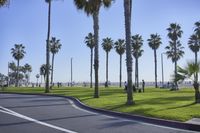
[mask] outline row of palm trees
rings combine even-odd
[[[32,70],[31,66],[29,64],[25,64],[25,66],[21,68],[25,68],[24,69],[20,69],[20,60],[23,59],[24,56],[26,52],[25,51],[25,46],[22,45],[24,44],[15,44],[13,49],[12,47],[11,49],[11,53],[14,59],[17,60],[16,75],[16,79],[15,86],[18,87],[19,85],[19,70],[22,70],[25,74],[27,81],[28,81],[30,74],[30,73]],[[48,70],[52,70],[51,71],[51,86],[53,83],[53,78],[54,64],[54,60],[55,54],[57,54],[59,50],[60,50],[62,45],[61,44],[59,39],[56,39],[56,37],[52,37],[49,44],[50,46],[50,51],[52,54],[52,68]],[[45,64],[45,71],[47,71],[47,67]],[[13,69],[13,63],[11,64],[10,62],[10,64]],[[44,69],[44,65],[42,65],[43,70]],[[45,76],[47,75],[47,72],[45,72]],[[49,72],[48,74],[50,74],[50,71]],[[40,72],[41,74],[41,69]]]
[[[125,51],[125,41],[122,39],[120,39],[114,43],[112,39],[107,37],[102,40],[103,41],[102,44],[102,48],[105,50],[106,54],[106,80],[105,87],[108,87],[108,61],[109,63],[108,58],[108,56],[110,51],[113,47],[113,44],[116,51],[120,56],[120,88],[121,86],[121,72],[122,60],[122,56]],[[93,57],[93,50],[95,45],[94,42],[94,35],[90,32],[85,38],[85,42],[86,46],[90,48],[91,52],[90,61],[90,88],[92,88],[92,73]]]
[[[115,0],[74,0],[74,2],[77,8],[84,11],[87,15],[88,16],[92,16],[93,20],[94,40],[94,60],[95,80],[95,85],[94,98],[98,98],[99,96],[99,85],[98,87],[99,82],[98,78],[99,60],[99,13],[100,9],[102,6],[106,8],[110,7],[112,3]],[[132,63],[130,38],[131,36],[131,16],[132,4],[132,0],[124,0],[124,9],[125,23],[126,43],[127,72],[128,73],[127,80],[128,85],[127,96],[127,104],[133,104],[132,87]],[[51,0],[45,0],[48,4],[48,27],[46,45],[46,60],[47,70],[48,72],[50,68],[49,61],[49,45],[50,33],[51,5]],[[48,93],[49,91],[49,74],[47,71],[46,79],[45,92]]]
[[[9,72],[8,75],[8,85],[12,84],[16,84],[17,70],[18,69],[19,71],[18,76],[19,74],[18,79],[21,83],[23,82],[27,87],[30,81],[30,75],[32,71],[32,69],[31,64],[30,66],[27,62],[24,66],[19,66],[19,69],[16,65],[15,62],[9,62],[8,65]]]
[[[93,17],[93,21],[94,39],[94,61],[95,79],[95,85],[94,98],[98,98],[99,97],[98,80],[99,59],[99,13],[101,6],[105,7],[106,8],[110,7],[112,3],[115,0],[74,0],[74,2],[77,8],[84,11],[88,16],[92,16]],[[132,0],[124,0],[124,9],[125,23],[126,49],[126,54],[127,72],[127,104],[130,105],[134,103],[133,99],[132,88],[132,65],[131,46],[131,16],[132,4]]]
[[[94,59],[95,81],[95,86],[94,97],[97,98],[99,97],[98,80],[99,58],[99,12],[102,6],[106,7],[106,8],[110,7],[113,1],[114,0],[74,0],[74,2],[77,8],[83,10],[88,16],[92,16],[93,18],[94,40]],[[124,6],[125,28],[126,55],[127,77],[127,104],[133,104],[134,102],[132,92],[132,64],[131,33],[131,16],[132,4],[132,0],[124,0]],[[171,58],[175,65],[175,76],[177,73],[177,61],[183,56],[184,52],[182,51],[183,47],[182,47],[179,39],[180,39],[182,32],[180,26],[177,24],[171,24],[169,28],[167,29],[169,33],[168,34],[169,40],[170,38],[169,44],[170,45],[166,47],[167,52],[166,53],[169,59],[170,58]],[[49,53],[50,45],[49,46],[50,40],[50,29],[51,7],[51,0],[45,0],[48,4],[48,27],[46,45],[46,68],[48,72],[50,69],[50,63],[49,59],[50,59]],[[46,84],[45,88],[46,88],[45,92],[49,92],[49,74],[47,71],[46,80]],[[136,52],[136,57],[138,57],[140,51],[141,54],[142,49],[139,49],[141,50]],[[155,80],[157,80],[157,74],[156,70],[155,70]],[[137,67],[136,72],[138,72],[138,68]],[[138,73],[134,74],[138,76]],[[177,87],[177,82],[175,82],[175,83]],[[156,69],[156,67],[157,68],[155,64],[155,68]]]
[[[40,74],[37,74],[36,76],[37,80],[39,78],[38,75],[41,75],[41,79],[43,75],[44,79],[44,80],[46,84],[46,79],[47,75],[51,74],[51,78],[50,82],[51,86],[50,85],[51,89],[53,85],[53,78],[54,74],[53,76],[54,70],[54,64],[55,56],[59,51],[61,48],[62,44],[61,44],[59,39],[56,39],[56,37],[52,37],[50,41],[49,39],[49,44],[51,55],[52,53],[52,59],[51,66],[50,64],[48,68],[47,64],[42,64],[39,70]],[[47,91],[46,89],[45,91]]]

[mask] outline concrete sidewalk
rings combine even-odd
[[[200,125],[200,118],[194,118],[186,122],[187,123]]]

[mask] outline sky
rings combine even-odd
[[[184,66],[188,60],[194,60],[194,54],[189,50],[187,42],[194,29],[194,23],[200,20],[200,0],[133,0],[132,11],[132,22],[131,29],[132,35],[139,34],[144,38],[143,47],[144,52],[141,58],[139,58],[139,80],[154,81],[154,61],[153,50],[148,45],[147,41],[152,33],[158,33],[162,39],[162,44],[157,52],[158,68],[158,81],[162,81],[161,68],[161,53],[165,52],[165,48],[168,44],[167,29],[170,23],[176,23],[180,24],[183,31],[181,42],[184,47],[185,54],[183,58],[177,62],[179,66]],[[45,63],[46,47],[47,25],[48,6],[45,0],[10,0],[10,4],[9,7],[0,8],[0,73],[7,75],[7,68],[8,62],[15,61],[11,54],[11,50],[10,49],[14,47],[14,44],[24,44],[26,53],[25,57],[20,61],[20,65],[27,63],[31,65],[33,70],[31,74],[31,81],[36,83],[36,74],[38,74],[40,66]],[[90,81],[90,50],[84,42],[84,38],[89,32],[93,32],[93,21],[91,16],[87,16],[83,11],[77,10],[72,0],[52,0],[51,36],[55,37],[60,40],[62,47],[60,51],[55,56],[54,82],[70,82],[70,59],[73,58],[73,80],[76,82]],[[107,64],[105,59],[106,55],[101,46],[102,39],[106,37],[110,37],[115,41],[120,38],[125,38],[124,17],[123,0],[116,0],[108,10],[101,6],[99,18],[99,66],[99,78],[100,82],[105,82],[106,72],[105,66]],[[109,81],[114,82],[119,82],[119,56],[113,48],[109,54]],[[163,55],[164,65],[164,80],[169,81],[173,73],[174,67],[170,59],[167,59],[166,55]],[[126,73],[125,54],[123,56],[122,81],[127,80]],[[135,61],[133,59],[133,81],[134,79],[134,65]]]

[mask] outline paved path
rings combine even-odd
[[[81,109],[73,104],[73,102],[68,99],[59,97],[55,97],[34,95],[7,94],[0,94],[0,133],[198,133],[196,132],[177,129],[143,123],[104,115],[100,114]]]

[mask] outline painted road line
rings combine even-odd
[[[60,127],[50,124],[40,121],[24,115],[20,114],[9,109],[5,108],[1,106],[0,107],[1,108],[0,112],[12,115],[26,120],[39,124],[45,126],[55,129],[60,130],[58,131],[62,131],[68,133],[79,133],[71,130],[70,130]]]

